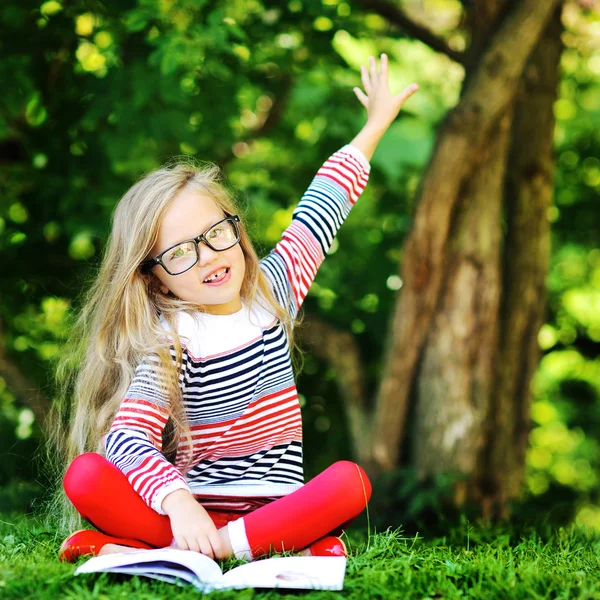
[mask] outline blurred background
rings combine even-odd
[[[61,1],[5,0],[0,7],[0,449],[0,512],[36,510],[50,486],[39,449],[45,445],[44,424],[54,395],[53,372],[87,284],[97,271],[115,203],[137,178],[178,154],[220,164],[261,255],[268,253],[290,221],[293,209],[324,159],[358,134],[367,116],[352,91],[369,56],[388,53],[392,94],[415,81],[421,87],[386,133],[373,158],[369,184],[338,235],[305,303],[305,323],[299,330],[306,357],[298,381],[304,418],[306,474],[309,478],[339,458],[363,463],[377,484],[370,517],[378,526],[433,523],[442,516],[462,514],[572,522],[600,531],[600,10],[594,2],[510,0],[286,0],[149,0]]]

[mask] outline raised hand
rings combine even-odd
[[[397,95],[392,95],[389,90],[388,79],[388,59],[386,54],[381,54],[380,70],[377,72],[376,58],[372,56],[369,57],[369,69],[361,65],[361,77],[365,92],[356,86],[353,90],[361,103],[367,109],[367,124],[374,129],[385,131],[395,119],[406,100],[417,91],[419,86],[415,84],[410,85]]]

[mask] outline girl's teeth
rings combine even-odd
[[[222,269],[205,280],[206,284],[216,280],[220,278],[227,273],[227,269]]]

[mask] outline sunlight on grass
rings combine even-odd
[[[366,532],[350,531],[347,540],[350,552],[344,589],[342,593],[320,592],[302,593],[302,599],[315,600],[335,597],[356,598],[451,598],[467,596],[471,598],[600,598],[600,586],[597,575],[600,559],[600,537],[576,528],[549,531],[543,535],[535,532],[519,533],[509,528],[475,526],[466,524],[439,538],[405,537],[400,530],[373,534],[367,546]],[[133,598],[140,599],[199,598],[199,592],[191,587],[182,588],[149,579],[105,574],[73,577],[74,565],[61,565],[55,557],[61,540],[57,532],[32,519],[6,516],[0,522],[0,597],[43,600],[58,598]],[[216,600],[256,598],[297,598],[298,594],[273,591],[244,590],[215,592],[210,597]],[[225,571],[240,563],[229,561],[223,564]]]

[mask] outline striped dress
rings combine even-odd
[[[247,306],[242,299],[242,308],[232,315],[180,312],[176,328],[184,345],[180,385],[193,443],[191,468],[184,472],[189,456],[189,447],[185,439],[181,439],[173,465],[161,452],[163,431],[168,419],[168,400],[163,392],[158,361],[150,357],[138,366],[129,389],[116,414],[105,442],[105,457],[123,472],[135,490],[148,505],[162,515],[161,504],[165,496],[176,489],[187,489],[209,510],[250,510],[294,491],[303,485],[301,413],[285,330],[278,319],[258,305]],[[370,164],[359,149],[346,145],[328,158],[319,170],[293,213],[292,221],[273,250],[259,263],[280,304],[295,316],[337,231],[367,184]]]

